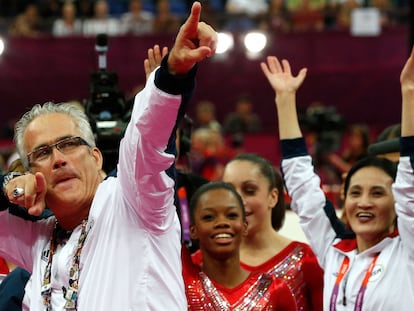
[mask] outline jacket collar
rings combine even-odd
[[[333,247],[342,252],[349,252],[354,250],[357,249],[357,245],[356,238],[351,238],[353,239],[343,239],[333,245]],[[392,233],[387,236],[381,241],[377,244],[370,248],[371,249],[375,248],[376,250],[378,245],[382,245],[384,240],[388,240],[388,238],[392,239],[400,235],[399,234],[397,227]]]

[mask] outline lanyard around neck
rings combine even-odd
[[[330,303],[330,311],[335,311],[336,309],[335,305],[337,300],[339,290],[339,286],[345,275],[349,269],[350,262],[349,257],[345,257],[342,262],[339,271],[338,275],[336,279],[333,291],[331,296]],[[375,256],[371,262],[366,272],[359,291],[357,297],[354,310],[357,311],[362,311],[363,300],[367,285],[368,285],[369,279],[372,273],[379,255],[379,253],[375,255]]]
[[[87,219],[82,222],[81,228],[81,232],[73,259],[72,266],[69,272],[69,286],[62,288],[66,302],[65,305],[65,309],[70,310],[77,310],[78,286],[80,257],[83,246],[88,233],[86,229],[87,225]],[[53,258],[56,251],[59,238],[58,237],[58,224],[56,223],[50,242],[48,262],[45,271],[41,289],[41,294],[43,298],[43,302],[46,308],[46,311],[52,311],[51,302],[52,287],[51,280],[51,274]]]

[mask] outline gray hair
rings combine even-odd
[[[92,147],[96,146],[94,133],[93,132],[88,118],[84,111],[79,107],[76,106],[72,103],[61,103],[47,102],[42,105],[37,104],[29,111],[24,114],[19,121],[16,121],[14,139],[18,153],[22,162],[26,169],[29,169],[29,165],[27,157],[27,152],[24,147],[23,137],[26,130],[30,123],[39,116],[56,113],[65,114],[71,117],[75,123],[81,137]]]

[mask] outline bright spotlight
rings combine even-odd
[[[248,52],[254,53],[258,53],[260,52],[266,47],[267,43],[267,38],[263,33],[257,32],[250,32],[245,36],[244,41],[245,48],[246,48]]]
[[[233,48],[234,44],[234,39],[232,34],[228,33],[219,32],[218,35],[218,44],[216,49],[216,53],[218,54],[222,54],[227,52],[228,51]]]
[[[4,40],[0,37],[0,54],[1,56],[4,51],[5,47],[5,45]]]

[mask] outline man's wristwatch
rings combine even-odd
[[[4,176],[2,187],[3,192],[5,193],[6,187],[7,185],[10,181],[11,180],[16,177],[24,175],[24,173],[19,172],[15,172],[14,171],[10,172],[5,175]]]

